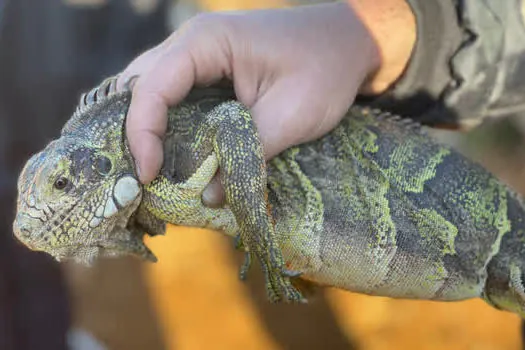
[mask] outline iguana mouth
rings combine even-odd
[[[58,261],[71,260],[84,265],[91,265],[98,256],[120,256],[131,255],[141,259],[153,262],[157,262],[157,258],[149,248],[145,244],[141,235],[136,234],[132,231],[122,230],[117,227],[112,232],[111,239],[104,237],[85,242],[70,244],[57,245],[53,251],[47,252],[51,255]],[[121,234],[125,232],[124,236]]]
[[[39,216],[36,217],[29,214],[29,210],[19,211],[19,213],[15,219],[13,226],[14,233],[17,238],[33,250],[44,251],[48,251],[39,247],[43,245],[46,247],[51,233],[55,231],[71,218],[72,214],[77,206],[83,202],[80,200],[75,202],[66,208],[61,208],[60,212],[55,212],[49,207],[45,208],[50,212],[52,216],[48,216],[45,209],[39,209],[30,205],[23,199],[23,205],[28,209],[42,212],[44,217],[43,218]],[[36,223],[36,225],[32,225],[31,223]]]
[[[22,213],[21,215],[25,216],[25,218],[21,219],[17,217],[15,220],[13,227],[15,237],[29,247],[30,249],[35,250],[35,244],[31,240],[32,232],[29,225],[25,225],[20,223],[26,223],[30,220],[39,220]]]

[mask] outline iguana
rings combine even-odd
[[[390,297],[449,301],[480,297],[495,307],[525,315],[524,273],[525,269],[525,212],[522,199],[481,166],[428,136],[416,123],[385,112],[360,106],[351,106],[347,115],[333,131],[318,140],[290,148],[265,164],[262,147],[248,109],[236,100],[232,89],[220,87],[194,88],[182,103],[168,110],[169,121],[164,144],[164,162],[158,178],[146,186],[139,183],[125,133],[125,120],[131,97],[131,88],[116,91],[116,77],[110,77],[82,97],[75,113],[63,128],[60,137],[29,159],[19,177],[17,212],[14,227],[15,236],[31,249],[47,252],[59,260],[71,258],[87,264],[98,256],[112,256],[132,254],[155,262],[155,256],[143,243],[144,235],[164,234],[166,223],[217,229],[235,238],[248,255],[240,275],[245,276],[252,258],[257,257],[265,274],[268,296],[271,301],[305,301],[302,293],[294,284],[297,278],[356,292]],[[219,169],[227,205],[221,208],[210,208],[203,205],[200,194]]]

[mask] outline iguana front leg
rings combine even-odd
[[[257,257],[265,274],[269,300],[276,302],[284,299],[290,301],[305,301],[299,291],[292,285],[290,278],[300,275],[286,269],[280,246],[277,240],[272,216],[267,197],[267,172],[261,144],[249,112],[241,103],[231,101],[222,103],[202,117],[187,149],[191,154],[192,167],[196,170],[185,182],[177,182],[170,177],[170,171],[166,172],[144,188],[148,199],[144,201],[143,206],[147,213],[141,212],[137,217],[142,226],[146,224],[149,215],[176,225],[184,225],[219,229],[230,235],[238,235],[240,243],[247,253],[247,259],[240,272],[241,276],[245,275],[252,256]],[[204,207],[201,200],[201,194],[216,172],[220,168],[220,179],[225,192],[229,209],[220,208],[216,209]]]
[[[196,134],[196,140],[193,146],[197,158],[205,158],[210,152],[214,152],[218,160],[220,171],[220,179],[225,191],[226,200],[237,221],[241,242],[247,252],[247,262],[241,271],[245,271],[252,255],[258,258],[265,273],[268,293],[271,301],[278,301],[284,298],[290,301],[304,301],[300,292],[291,284],[290,278],[299,274],[287,270],[277,241],[267,195],[267,173],[262,146],[258,137],[256,127],[247,108],[238,102],[230,101],[218,106],[208,114]]]

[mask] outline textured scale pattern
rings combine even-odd
[[[114,78],[110,78],[82,97],[75,114],[63,129],[61,136],[29,160],[20,176],[17,215],[14,225],[15,235],[30,248],[47,252],[58,259],[69,258],[88,263],[99,255],[133,254],[151,260],[156,258],[142,242],[143,234],[164,234],[166,223],[216,229],[237,239],[238,246],[246,251],[247,259],[240,276],[245,276],[252,258],[257,258],[266,276],[268,295],[271,301],[304,301],[297,278],[362,293],[392,297],[450,301],[479,297],[498,308],[525,315],[524,261],[525,251],[525,213],[522,199],[483,168],[452,149],[434,141],[414,123],[376,110],[354,106],[337,128],[319,140],[288,149],[266,164],[255,126],[247,109],[235,100],[231,88],[218,86],[193,90],[182,104],[168,110],[168,129],[164,144],[164,164],[158,177],[146,187],[138,183],[124,132],[125,118],[131,95],[129,91],[116,92]],[[208,208],[202,204],[201,193],[219,169],[227,201],[225,208]]]

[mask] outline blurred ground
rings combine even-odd
[[[166,236],[150,240],[149,245],[159,258],[158,264],[144,264],[132,259],[108,260],[100,261],[92,270],[69,264],[65,268],[74,307],[74,325],[90,332],[108,348],[117,350],[150,349],[316,349],[320,348],[377,350],[382,349],[520,349],[519,321],[517,316],[494,310],[480,300],[452,303],[405,301],[365,296],[328,289],[316,297],[309,306],[270,305],[266,302],[261,276],[254,271],[247,285],[239,282],[236,276],[242,257],[233,252],[232,241],[212,231],[172,227]],[[509,139],[508,134],[498,141],[495,133],[483,130],[468,138],[446,135],[444,139],[453,140],[468,153],[481,161],[511,185],[525,193],[524,169],[525,159],[525,146],[518,137],[511,146],[500,148],[493,146]],[[201,0],[200,7],[210,10],[283,6],[283,1]],[[177,23],[192,13],[197,8],[195,3],[185,1],[178,11],[172,12],[173,20]],[[505,126],[491,129],[506,132]]]

